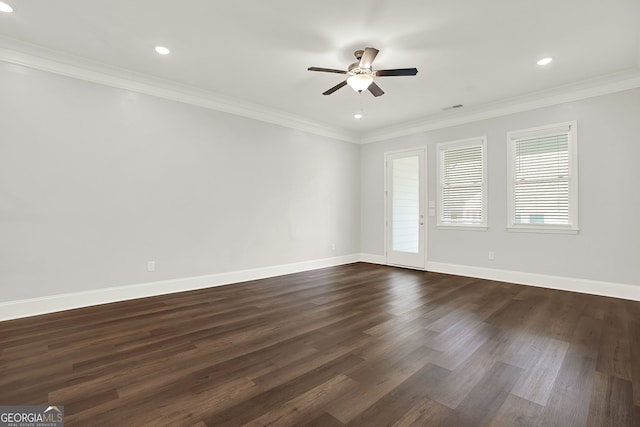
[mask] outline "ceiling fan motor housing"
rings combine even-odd
[[[355,62],[355,63],[350,64],[348,68],[348,75],[364,74],[373,75],[372,69],[368,68],[360,68],[359,66],[359,62]]]
[[[350,64],[348,68],[348,74],[351,75],[364,74],[373,75],[372,68],[361,68],[359,65],[362,57],[364,53],[364,50],[357,50],[353,53],[357,60],[357,62]]]

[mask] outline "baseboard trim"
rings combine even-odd
[[[364,254],[360,254],[359,260],[362,262],[370,263],[374,264],[387,265],[386,261],[386,257],[384,255]]]
[[[0,303],[0,321],[9,320],[97,305],[219,286],[249,281],[352,263],[360,261],[375,264],[386,265],[385,255],[365,254],[352,254],[343,256],[244,270],[201,276],[160,281],[81,292],[61,294],[37,298],[12,301]],[[436,262],[427,262],[427,271],[486,279],[539,287],[640,301],[640,286],[633,285],[515,271]]]
[[[201,276],[167,280],[81,292],[61,294],[37,298],[12,301],[0,303],[0,321],[9,320],[62,311],[79,308],[116,302],[219,286],[236,283],[307,271],[357,262],[361,259],[359,253],[342,256],[273,266],[223,273]]]
[[[429,271],[505,282],[588,294],[640,301],[640,286],[568,277],[547,275],[525,272],[471,266],[434,262],[428,262],[427,269]]]
[[[485,279],[531,286],[611,297],[637,301],[640,301],[640,286],[620,283],[607,282],[576,278],[507,270],[488,268],[455,264],[436,262],[427,262],[427,271]],[[360,253],[360,261],[369,263],[387,265],[383,255],[366,254]]]

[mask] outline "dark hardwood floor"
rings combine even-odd
[[[240,284],[99,306],[0,323],[0,405],[64,405],[67,425],[235,426],[239,425],[326,426],[640,426],[640,302],[635,302],[468,278],[359,263]]]

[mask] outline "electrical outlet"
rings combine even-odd
[[[492,261],[495,259],[495,253],[493,251],[489,251],[488,255],[488,259]]]
[[[155,265],[155,261],[148,261],[147,264],[147,270],[148,272],[152,272],[155,271],[156,266]]]
[[[336,245],[337,244],[333,243],[331,245],[331,250],[334,251],[336,250]]]

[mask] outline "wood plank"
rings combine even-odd
[[[364,426],[377,425],[390,425],[402,418],[411,408],[419,403],[425,396],[429,396],[439,385],[446,377],[451,372],[436,365],[428,364],[416,372],[403,382],[385,395],[371,406],[350,421],[348,425]]]
[[[267,425],[297,425],[311,414],[317,413],[319,408],[322,408],[326,403],[339,398],[344,394],[357,389],[354,381],[344,375],[340,374],[332,379],[293,399],[246,424],[249,427],[261,427]]]
[[[480,381],[457,407],[456,411],[468,418],[476,425],[484,424],[492,419],[503,404],[510,392],[521,376],[523,369],[500,362],[496,362]]]
[[[628,329],[629,333],[629,343],[631,355],[631,359],[633,362],[631,365],[631,374],[634,404],[640,407],[640,320],[635,320],[630,321]],[[637,315],[640,317],[640,314]],[[639,309],[638,313],[640,313]]]
[[[345,424],[354,418],[415,373],[419,371],[438,354],[426,346],[421,346],[406,356],[391,362],[387,359],[382,359],[364,366],[359,366],[346,374],[356,381],[360,392],[333,402],[327,406],[326,411]]]
[[[325,412],[323,413],[309,422],[302,425],[301,427],[344,427],[344,424],[329,414]]]
[[[594,382],[592,396],[589,409],[588,426],[599,427],[622,427],[627,426],[631,427],[640,425],[640,419],[636,419],[636,412],[633,403],[633,394],[631,382],[619,378],[596,372]]]
[[[423,398],[412,407],[398,420],[391,427],[429,426],[430,427],[472,427],[473,425],[471,420],[465,418],[457,412],[443,405],[428,398]]]
[[[551,391],[569,346],[567,342],[560,341],[553,339],[549,339],[545,348],[533,367],[525,372],[515,386],[511,393],[516,396],[544,406],[546,405],[551,393]]]
[[[538,427],[542,425],[544,411],[544,407],[528,400],[509,394],[502,405],[488,425],[490,427]]]
[[[542,425],[574,427],[586,425],[589,409],[589,403],[591,399],[596,363],[592,358],[568,351],[558,374],[547,405],[544,412]]]
[[[617,303],[612,303],[603,324],[604,328],[601,337],[600,346],[598,352],[596,368],[599,372],[615,376],[625,380],[632,380],[632,374],[631,370],[632,362],[631,355],[630,338],[628,324],[623,307]]]
[[[443,382],[436,392],[434,392],[432,398],[442,404],[452,409],[456,408],[485,376],[489,372],[496,360],[497,356],[504,345],[493,340],[488,340],[461,365],[448,376],[447,381]],[[440,365],[440,357],[432,363]]]
[[[241,425],[259,417],[315,387],[328,381],[360,364],[362,360],[350,354],[346,354],[340,357],[336,357],[323,365],[306,371],[302,374],[294,377],[287,381],[276,385],[271,381],[267,387],[260,383],[261,393],[223,410],[213,407],[204,418],[205,424],[220,427]]]
[[[573,335],[570,340],[570,347],[572,352],[581,354],[588,357],[597,358],[600,344],[603,327],[603,320],[587,316],[581,316],[578,321],[578,323]]]

